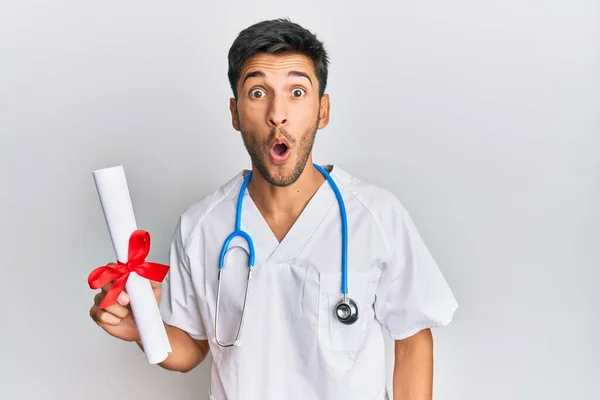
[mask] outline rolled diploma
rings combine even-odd
[[[130,235],[137,229],[137,226],[123,166],[117,166],[93,171],[93,175],[117,260],[127,262]],[[130,297],[131,309],[137,325],[145,354],[149,363],[156,364],[165,360],[172,351],[161,315],[149,280],[132,271],[126,283],[126,290]]]

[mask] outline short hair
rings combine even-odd
[[[288,19],[281,18],[256,23],[241,31],[233,43],[228,54],[228,76],[231,88],[236,99],[238,95],[237,86],[244,62],[250,58],[259,54],[272,54],[276,55],[293,54],[302,54],[312,59],[319,86],[319,98],[324,95],[327,83],[329,59],[323,43],[312,33],[298,24],[292,22]]]

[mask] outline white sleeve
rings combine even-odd
[[[389,244],[392,255],[385,265],[377,290],[375,308],[376,317],[384,327],[388,330],[391,337],[396,340],[404,339],[424,329],[447,326],[451,321],[458,304],[449,286],[421,237],[408,213],[400,207],[392,211],[393,225],[389,235]]]
[[[169,325],[174,326],[186,332],[193,338],[198,340],[207,339],[201,318],[198,304],[198,300],[192,282],[189,259],[184,247],[183,240],[182,229],[180,220],[172,240],[170,251],[170,269],[162,284],[162,290],[159,308],[164,322]]]

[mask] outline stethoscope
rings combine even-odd
[[[218,344],[223,347],[241,347],[241,342],[240,337],[244,320],[247,301],[255,258],[254,244],[249,234],[241,229],[241,219],[243,198],[248,184],[253,173],[249,171],[242,184],[238,195],[235,225],[235,230],[226,238],[221,251],[219,262],[217,295],[215,317],[215,339]],[[243,237],[246,241],[250,251],[246,251],[243,247],[239,247],[248,253],[248,274],[241,318],[235,340],[230,343],[224,343],[219,340],[218,335],[219,306],[220,302],[221,283],[222,277],[230,242],[237,236]],[[330,185],[335,195],[338,202],[341,217],[342,239],[342,264],[341,268],[342,280],[342,298],[336,305],[334,309],[335,315],[340,322],[347,325],[354,324],[358,318],[358,309],[357,305],[348,295],[347,267],[348,239],[347,217],[344,202],[337,186],[328,173],[319,165],[313,164],[316,169],[324,176]]]

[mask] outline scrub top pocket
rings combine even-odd
[[[341,290],[341,272],[321,272],[319,279],[318,339],[322,346],[332,351],[342,351],[355,352],[360,349],[369,322],[374,317],[373,306],[375,288],[377,283],[373,272],[357,272],[349,271],[348,278],[348,297],[354,300],[358,307],[358,319],[353,325],[345,325],[338,320],[335,313],[335,307],[343,297]]]

